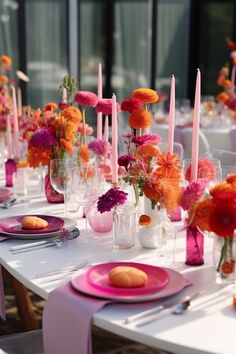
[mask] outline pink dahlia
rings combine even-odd
[[[216,177],[216,167],[213,162],[209,160],[206,158],[200,158],[198,161],[198,179],[202,178],[206,178],[209,180],[214,180]],[[190,164],[187,169],[185,173],[185,178],[187,181],[191,181],[191,164]]]
[[[87,124],[85,124],[85,135],[89,136],[93,134],[93,128]],[[83,123],[78,123],[78,132],[83,133],[84,129],[83,128]]]
[[[126,98],[128,99],[124,99],[121,105],[121,110],[123,111],[127,111],[131,113],[136,110],[140,108],[143,104],[139,99],[135,98]]]
[[[101,112],[102,114],[107,115],[111,115],[112,113],[112,99],[102,99],[100,100],[99,100],[96,106],[96,112],[99,113]],[[117,108],[117,112],[120,112],[121,110],[119,103],[116,104]]]
[[[95,107],[98,101],[98,98],[96,94],[92,92],[88,91],[79,91],[75,94],[74,101],[78,103],[82,106],[84,106]]]
[[[89,151],[90,149],[96,155],[100,157],[107,157],[111,149],[111,146],[109,142],[107,141],[102,140],[98,139],[96,139],[92,141],[88,144]]]

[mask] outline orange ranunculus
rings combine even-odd
[[[131,97],[134,98],[139,99],[142,103],[147,104],[151,103],[155,103],[159,101],[160,97],[156,91],[148,88],[138,88],[133,91]]]
[[[155,201],[159,201],[161,197],[161,189],[160,184],[156,181],[148,181],[145,185],[143,191],[145,196],[149,199]]]
[[[230,96],[229,94],[225,92],[223,92],[219,93],[216,97],[216,100],[224,104],[228,101],[229,101],[230,97]]]
[[[139,224],[142,226],[147,226],[151,224],[152,222],[152,218],[148,215],[143,214],[143,216],[142,214],[139,218]]]
[[[147,128],[151,125],[153,120],[152,116],[149,112],[144,109],[139,109],[135,111],[131,113],[131,114],[129,117],[129,124],[132,128],[136,129]]]
[[[5,67],[10,68],[12,63],[12,61],[10,57],[6,55],[1,55],[0,58],[0,60]]]
[[[226,182],[226,181],[222,181],[224,182],[219,183],[212,188],[210,189],[210,193],[213,198],[220,200],[235,200],[236,198],[236,185],[233,186],[232,184]]]
[[[223,86],[225,88],[231,88],[232,87],[232,83],[231,80],[227,79],[225,81],[224,79]]]
[[[85,145],[81,145],[79,152],[80,157],[82,162],[84,163],[89,162],[90,154],[88,147]]]
[[[58,109],[58,105],[56,103],[50,102],[46,104],[45,103],[44,110],[47,111],[53,111],[57,109]]]
[[[70,121],[76,124],[80,122],[82,120],[82,116],[81,111],[76,107],[70,106],[68,107],[62,111],[63,118],[64,117],[69,121]]]
[[[76,124],[75,124],[72,122],[67,122],[65,131],[65,139],[72,142],[75,141],[76,137],[77,128]]]
[[[40,147],[36,147],[31,145],[31,146],[28,147],[28,149],[26,157],[30,167],[39,167],[41,163],[41,165],[49,165],[51,158],[51,150],[50,148]]]
[[[227,237],[232,237],[236,228],[236,206],[235,202],[227,201],[220,201],[222,202],[215,203],[215,205],[209,216],[209,225],[211,230],[215,233],[220,236]]]
[[[159,155],[158,160],[158,165],[159,167],[155,170],[155,174],[159,179],[165,178],[169,179],[180,180],[181,178],[181,171],[179,158],[177,154],[163,153]]]
[[[150,158],[158,157],[160,153],[160,152],[159,148],[151,143],[145,143],[147,144],[140,145],[137,149],[136,156],[138,159],[142,159],[146,160],[147,158],[151,159]]]
[[[0,83],[3,84],[7,84],[9,80],[7,76],[5,75],[1,75],[0,78]]]
[[[211,231],[211,228],[209,224],[209,217],[211,213],[214,208],[215,204],[213,200],[211,199],[206,199],[204,200],[196,203],[195,210],[193,217],[192,223],[191,223],[193,227],[199,227],[200,230],[207,231]]]
[[[220,268],[221,272],[222,273],[227,276],[232,273],[234,272],[235,264],[235,262],[231,261],[225,261],[221,266]]]
[[[61,138],[59,141],[60,145],[67,153],[71,154],[73,151],[73,146],[71,142],[66,140],[67,139]]]

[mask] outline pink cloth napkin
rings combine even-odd
[[[50,293],[43,312],[43,330],[44,352],[46,354],[92,354],[91,329],[91,324],[93,315],[111,301],[90,297],[76,291],[68,282],[54,290]]]
[[[2,273],[2,269],[0,264],[0,317],[4,320],[6,320],[5,308],[5,304],[4,297],[5,299],[4,290],[3,280]]]

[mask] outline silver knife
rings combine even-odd
[[[196,292],[191,296],[187,296],[182,299],[183,300],[178,299],[174,299],[170,301],[163,305],[160,305],[156,307],[139,313],[128,317],[124,319],[124,323],[127,324],[134,323],[132,322],[137,322],[137,326],[141,326],[149,323],[157,319],[165,316],[166,315],[172,314],[179,315],[184,313],[190,305],[191,300],[192,300],[197,296],[201,294],[203,292]]]

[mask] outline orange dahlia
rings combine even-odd
[[[149,181],[145,184],[143,192],[145,196],[149,199],[155,201],[159,201],[161,196],[161,188],[160,184],[156,181]]]
[[[180,160],[177,154],[163,153],[159,155],[158,160],[158,166],[160,166],[156,169],[155,174],[159,179],[165,178],[169,179],[180,180],[181,178]]]
[[[168,180],[162,180],[161,184],[162,192],[162,196],[160,202],[162,202],[165,207],[170,214],[177,206],[179,202],[181,193],[178,183],[177,181],[175,184],[175,182]]]
[[[50,164],[51,156],[51,149],[49,148],[43,147],[29,146],[28,149],[26,157],[28,162],[31,167],[39,167],[41,163],[43,165],[48,165]]]
[[[149,127],[152,123],[153,119],[151,114],[147,111],[143,109],[139,109],[131,113],[131,114],[129,117],[129,124],[132,128],[137,129],[145,128]]]
[[[160,97],[156,91],[148,88],[137,88],[139,89],[135,89],[132,93],[131,98],[135,98],[140,100],[142,103],[147,104],[151,103],[155,103],[159,101]]]

